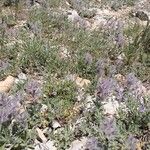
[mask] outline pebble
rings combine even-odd
[[[87,150],[85,149],[94,150],[100,150],[102,148],[100,144],[98,142],[94,137],[89,138],[87,137],[83,137],[79,140],[76,140],[71,143],[71,147],[67,150]]]
[[[63,47],[61,47],[60,50],[59,55],[61,59],[66,59],[71,57],[69,52],[67,48]]]
[[[55,129],[57,129],[61,127],[61,126],[57,120],[53,120],[52,124],[52,128]]]
[[[15,79],[15,83],[18,84],[20,83],[21,84],[25,83],[27,81],[27,77],[26,74],[22,73],[21,73],[17,76],[19,77]]]
[[[41,113],[45,113],[48,109],[48,106],[44,104],[42,104],[42,106],[40,110]]]
[[[34,150],[56,150],[58,149],[54,146],[54,142],[50,140],[49,139],[46,143],[42,143],[38,142],[36,145]]]
[[[115,115],[117,112],[118,107],[119,109],[119,105],[118,101],[114,100],[110,100],[110,98],[108,102],[102,102],[104,110],[104,114],[107,115]],[[114,99],[114,97],[111,98]]]

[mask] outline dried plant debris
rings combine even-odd
[[[87,79],[82,78],[75,74],[70,74],[66,76],[66,80],[68,81],[72,81],[76,83],[75,84],[80,88],[84,88],[83,89],[87,87],[91,84],[91,81]]]
[[[75,81],[75,82],[77,85],[78,86],[82,88],[86,87],[87,86],[91,83],[90,80],[85,79],[78,77],[77,77]]]
[[[36,129],[38,136],[43,143],[46,143],[47,141],[47,139],[44,134],[42,130],[38,128],[36,128]]]

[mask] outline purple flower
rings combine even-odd
[[[127,140],[127,144],[129,149],[134,150],[138,149],[137,148],[137,146],[138,140],[132,135],[130,135]]]
[[[91,137],[86,140],[85,149],[94,150],[98,150],[102,149],[102,144],[100,144],[98,140],[94,137]]]
[[[123,67],[124,62],[122,61],[124,60],[118,59],[115,61],[115,63],[117,67],[117,69],[121,69],[119,68]]]
[[[16,115],[18,106],[19,106],[19,102],[21,101],[21,96],[18,92],[17,94],[8,96],[9,95],[4,94],[0,94],[0,123],[6,122],[7,120],[11,119],[11,117]]]
[[[120,33],[116,33],[115,38],[116,43],[119,48],[122,48],[125,43],[124,37],[122,32],[118,32]]]
[[[40,97],[42,93],[42,91],[41,84],[36,80],[32,80],[30,81],[26,84],[25,89],[26,93],[30,95],[34,98],[36,99]]]
[[[92,55],[90,53],[86,53],[84,57],[85,59],[85,63],[88,65],[92,64],[93,60]]]
[[[115,65],[111,65],[109,68],[109,76],[111,77],[115,75],[117,71],[117,70]]]
[[[135,85],[140,81],[135,77],[134,73],[131,73],[126,76],[128,86]]]
[[[100,127],[100,129],[104,132],[108,139],[111,139],[115,137],[116,134],[117,136],[117,127],[115,118],[110,118],[106,117]]]
[[[109,97],[113,95],[114,97],[115,95],[116,100],[120,101],[121,102],[124,98],[125,91],[124,87],[115,80],[116,79],[110,78],[104,78],[106,79],[102,79],[98,82],[96,92],[97,90],[97,97],[101,99],[101,100],[105,100],[109,98]]]
[[[140,104],[139,109],[140,112],[142,113],[146,111],[146,109],[144,105],[145,104]]]
[[[0,71],[2,71],[6,69],[7,69],[8,66],[9,68],[9,63],[6,61],[7,62],[3,61],[0,60]]]
[[[107,67],[109,63],[108,60],[100,59],[99,59],[96,64],[96,67],[97,73],[100,77],[105,75],[105,70]]]
[[[131,74],[128,74],[126,78],[127,80],[126,88],[128,92],[129,92],[132,97],[140,102],[142,102],[144,98],[144,93],[143,95],[144,89],[143,91],[144,87],[141,81],[137,78],[135,76],[133,73],[129,73]]]
[[[28,115],[27,111],[23,111],[23,112],[18,114],[15,116],[15,120],[19,123],[21,123],[19,124],[23,126],[21,127],[26,127],[27,125],[27,121]]]
[[[104,79],[98,82],[97,89],[98,96],[104,100],[104,99],[113,94],[114,94],[115,90],[116,86],[117,88],[117,83],[114,79],[110,78],[105,78],[107,79]]]

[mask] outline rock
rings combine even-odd
[[[113,115],[117,114],[117,109],[119,108],[119,104],[118,101],[114,100],[116,98],[112,96],[112,98],[111,96],[108,102],[102,102],[104,110],[104,114],[107,115]]]
[[[21,72],[18,76],[18,80],[17,78],[15,81],[16,84],[21,83],[23,84],[23,82],[24,84],[26,80],[27,82],[27,78],[26,74],[22,73]]]
[[[68,52],[67,48],[63,47],[61,47],[59,53],[59,57],[62,59],[67,59],[71,57],[69,51]]]
[[[18,76],[19,79],[22,80],[27,80],[27,78],[26,74],[22,73],[21,72]]]
[[[49,149],[50,150],[56,150],[58,149],[54,146],[54,142],[49,140],[50,141],[47,141],[46,145]]]
[[[119,60],[124,60],[126,58],[124,53],[122,53],[116,58]]]
[[[78,15],[77,11],[73,10],[71,11],[69,11],[68,14],[68,20],[72,22],[73,23],[75,23],[80,22],[78,21],[83,19]]]
[[[57,130],[53,130],[53,134],[56,135],[60,134],[66,129],[62,128],[57,128]]]
[[[12,87],[15,81],[15,78],[12,76],[8,76],[4,81],[0,81],[0,93],[9,92],[9,91]]]
[[[57,120],[53,120],[52,124],[52,128],[55,129],[57,129],[61,127],[61,126]]]
[[[101,150],[102,147],[101,146],[98,142],[94,137],[89,138],[87,137],[82,137],[82,139],[73,141],[71,144],[71,147],[67,150],[83,150],[87,149],[92,150]]]
[[[35,145],[35,150],[56,150],[58,149],[54,146],[54,142],[49,140],[45,143],[43,143],[37,142],[36,147]]]

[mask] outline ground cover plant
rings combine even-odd
[[[149,12],[147,8],[150,5],[148,1],[141,4],[138,0],[106,1],[102,1],[94,0],[90,1],[70,0],[63,1],[57,0],[28,0],[24,1],[20,0],[3,0],[0,5],[0,90],[0,149],[5,150],[29,150],[33,149],[38,150],[42,149],[47,150],[134,150],[146,150],[150,149],[150,70],[150,35]],[[143,20],[140,14],[146,18]],[[139,8],[139,11],[134,10]]]

